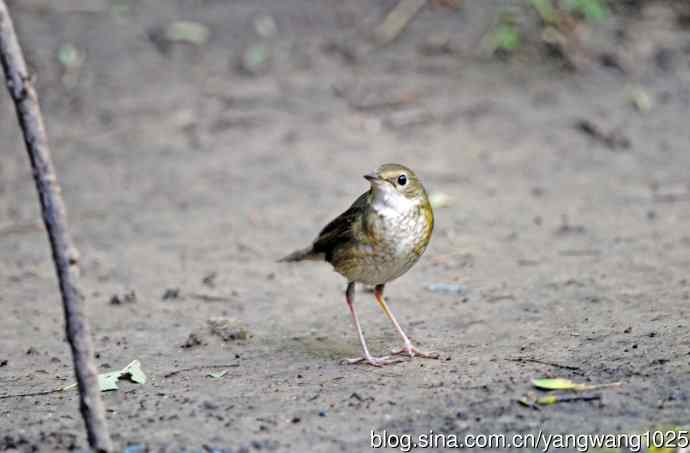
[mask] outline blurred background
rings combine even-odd
[[[83,279],[102,372],[140,359],[151,383],[104,394],[116,443],[155,449],[208,446],[255,449],[348,451],[367,445],[369,428],[403,432],[525,432],[542,427],[555,432],[631,432],[651,426],[690,425],[690,342],[688,320],[690,249],[690,3],[682,0],[517,0],[247,1],[19,0],[8,2],[22,46],[36,77],[50,142],[82,262]],[[435,237],[420,264],[386,291],[393,309],[423,348],[442,351],[441,362],[412,362],[382,370],[342,367],[337,361],[359,353],[342,294],[344,281],[325,264],[277,265],[274,260],[314,239],[320,228],[369,187],[361,176],[388,161],[411,166],[426,185],[436,208]],[[0,90],[0,305],[6,313],[0,320],[0,382],[9,394],[53,388],[71,382],[71,364],[63,338],[60,304],[27,159],[9,96]],[[10,399],[0,409],[0,450],[46,445],[59,449],[85,445],[74,395]],[[593,400],[554,405],[541,411],[515,403],[530,391],[530,378],[556,375],[591,383],[625,382]],[[357,301],[372,348],[379,353],[397,345],[397,337],[368,294],[361,290]],[[224,379],[209,379],[206,366],[232,364]]]

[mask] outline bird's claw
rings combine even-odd
[[[391,355],[406,355],[412,358],[416,356],[422,358],[435,359],[439,359],[440,355],[439,353],[432,351],[421,351],[411,344],[406,344],[402,349],[396,350],[391,351]]]
[[[350,364],[359,364],[363,363],[371,365],[377,367],[381,367],[385,365],[388,365],[402,362],[403,360],[396,358],[391,358],[390,356],[376,357],[368,356],[370,357],[362,357],[349,359],[345,359],[343,363]]]

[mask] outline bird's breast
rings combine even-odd
[[[333,262],[335,269],[349,280],[369,284],[383,284],[400,277],[414,265],[426,248],[433,226],[433,218],[417,205],[412,205],[403,210],[385,208],[378,210],[374,204],[365,214],[355,244],[339,249]]]
[[[421,255],[420,245],[428,243],[429,229],[430,225],[426,217],[417,206],[401,212],[393,211],[374,211],[374,219],[372,227],[374,242],[380,252],[395,258],[403,258],[413,255]]]

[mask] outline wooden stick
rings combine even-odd
[[[42,216],[47,230],[62,297],[67,336],[71,349],[80,396],[80,409],[85,422],[89,444],[95,451],[106,452],[113,450],[105,419],[105,413],[98,386],[96,368],[93,357],[93,348],[88,323],[84,315],[83,296],[78,287],[78,253],[70,238],[64,205],[51,157],[36,92],[28,72],[21,48],[18,42],[5,0],[0,0],[0,59],[5,73],[8,90],[15,104],[17,115],[29,156],[42,210]]]
[[[581,372],[583,370],[577,366],[561,364],[554,362],[533,358],[523,357],[517,358],[506,358],[505,360],[513,362],[524,363],[528,363],[528,362],[540,364],[569,370],[573,371],[577,371]]]

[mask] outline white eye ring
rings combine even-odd
[[[406,175],[404,174],[402,174],[398,176],[397,181],[398,185],[403,186],[405,186],[406,185],[408,180]]]

